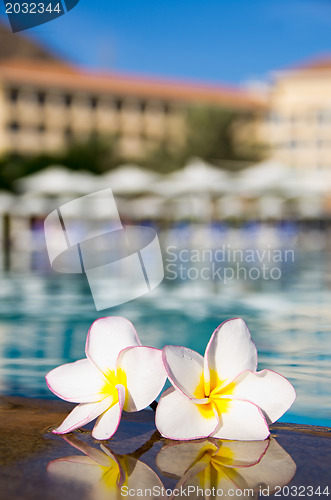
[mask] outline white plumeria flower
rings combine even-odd
[[[171,439],[184,440],[212,437],[221,439],[242,440],[265,440],[269,435],[269,424],[279,419],[295,400],[295,389],[282,375],[269,370],[257,371],[257,352],[246,323],[240,319],[233,319],[225,322],[216,329],[207,346],[204,358],[196,352],[184,347],[174,346],[165,346],[163,350],[163,361],[169,378],[173,387],[165,391],[161,397],[156,413],[156,426],[163,436]]]
[[[85,350],[87,358],[55,368],[46,375],[46,382],[51,391],[64,400],[71,402],[79,403],[58,428],[52,431],[57,434],[64,434],[72,431],[88,423],[98,417],[92,433],[93,437],[97,439],[108,439],[114,434],[118,427],[123,409],[129,412],[138,411],[150,405],[160,393],[166,380],[166,374],[162,361],[162,351],[151,347],[142,346],[131,322],[121,317],[108,317],[97,320],[93,323],[88,333]]]
[[[222,491],[224,497],[243,498],[241,497],[258,499],[258,493],[262,484],[272,494],[276,487],[282,487],[290,482],[296,471],[296,463],[272,437],[270,440],[245,442],[239,441],[211,441],[207,440],[172,444],[161,449],[156,458],[156,463],[162,473],[180,479],[175,488],[205,492],[204,498],[210,499],[206,492],[211,490]]]
[[[71,484],[78,484],[89,488],[89,498],[96,500],[117,500],[122,497],[121,492],[122,487],[126,491],[138,491],[139,497],[139,490],[151,489],[151,491],[156,488],[161,492],[163,488],[163,485],[156,473],[144,463],[128,455],[122,455],[116,454],[102,444],[100,446],[101,449],[95,448],[73,436],[64,438],[69,444],[85,454],[68,456],[50,462],[47,467],[47,471],[55,478],[57,478],[61,481],[70,481]],[[130,498],[134,497],[131,493]]]

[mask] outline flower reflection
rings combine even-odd
[[[183,442],[163,447],[156,457],[156,464],[162,473],[180,479],[175,488],[190,491],[190,498],[219,498],[229,496],[233,498],[258,498],[258,493],[267,489],[270,495],[277,485],[282,487],[292,479],[296,471],[296,464],[273,437],[267,440],[251,442],[206,440],[197,442]]]
[[[99,449],[91,446],[80,440],[75,436],[63,436],[63,439],[75,448],[84,453],[84,455],[76,455],[64,457],[50,462],[47,467],[47,470],[52,476],[61,480],[68,480],[87,486],[90,492],[89,497],[92,500],[108,500],[121,498],[128,495],[126,493],[129,489],[132,493],[129,498],[135,498],[134,492],[138,492],[142,490],[153,489],[162,490],[163,485],[156,473],[144,463],[129,455],[123,455],[115,454],[105,446],[101,444]]]

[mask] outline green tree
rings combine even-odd
[[[159,173],[168,173],[173,171],[183,166],[186,158],[184,149],[181,147],[175,147],[165,142],[160,142],[146,154],[144,159],[136,163],[140,164],[139,163],[146,167]]]
[[[255,161],[261,159],[261,151],[259,145],[255,144],[251,141],[247,141],[244,143],[238,137],[237,133],[239,128],[248,127],[253,117],[251,112],[240,112],[221,108],[197,106],[188,110],[187,121],[187,136],[184,155],[186,158],[193,157],[199,157],[211,163],[216,163],[220,160]]]
[[[68,148],[59,158],[60,163],[73,170],[88,170],[97,174],[101,174],[115,167],[121,160],[118,154],[117,141],[115,137],[103,137],[93,133],[87,141],[75,141],[70,143]]]
[[[14,154],[8,155],[0,159],[0,189],[5,189],[14,190],[14,184],[16,179],[29,175],[45,168],[51,165],[62,165],[73,170],[87,170],[95,173],[100,174],[113,168],[119,164],[122,160],[117,153],[117,142],[114,137],[104,138],[97,135],[93,135],[85,141],[77,141],[69,143],[68,147],[65,151],[52,154],[43,153],[36,155],[22,155]]]

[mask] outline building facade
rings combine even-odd
[[[63,149],[72,141],[84,141],[92,134],[118,139],[120,154],[126,157],[138,158],[160,143],[176,147],[185,137],[186,113],[189,107],[198,105],[211,106],[241,111],[250,111],[261,110],[264,101],[260,97],[238,89],[124,76],[115,74],[98,74],[85,71],[54,61],[26,60],[10,59],[0,61],[0,154],[15,152],[33,154],[44,152],[50,153]]]
[[[331,169],[331,57],[324,59],[316,60],[305,65],[275,74],[270,90],[267,117],[263,132],[264,140],[269,144],[270,155],[290,166],[302,169]]]

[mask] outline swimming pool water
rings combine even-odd
[[[0,394],[53,398],[45,383],[44,375],[51,369],[61,364],[83,358],[86,335],[90,324],[99,317],[110,315],[123,315],[134,323],[142,343],[160,348],[167,344],[181,344],[196,350],[202,354],[213,331],[221,322],[232,317],[242,317],[248,324],[259,353],[259,369],[269,368],[281,373],[291,381],[297,392],[297,401],[282,420],[289,422],[331,425],[331,290],[330,255],[325,252],[311,252],[297,257],[294,265],[289,269],[285,269],[281,280],[233,280],[228,283],[197,280],[166,280],[150,294],[112,309],[96,312],[85,276],[53,274],[47,275],[34,273],[4,274],[1,278],[0,299]],[[99,287],[116,287],[116,283],[104,282]]]

